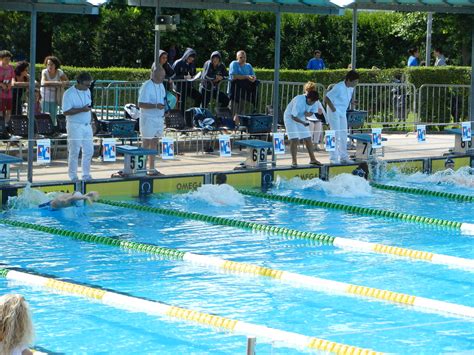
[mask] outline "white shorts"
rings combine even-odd
[[[285,126],[287,135],[290,140],[295,139],[304,139],[309,138],[311,137],[311,133],[308,127],[295,121],[290,117],[285,116],[284,119]]]
[[[158,138],[163,135],[164,125],[164,116],[148,116],[142,114],[139,121],[140,134],[143,139],[149,139]]]

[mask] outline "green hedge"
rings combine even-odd
[[[470,85],[471,67],[449,67],[430,67],[387,69],[358,69],[361,77],[360,82],[365,83],[391,83],[396,76],[403,75],[407,82],[414,84],[417,88],[423,84],[459,84]],[[112,80],[135,81],[145,80],[149,78],[149,69],[135,68],[121,68],[117,67],[105,68],[88,68],[64,66],[62,68],[70,80],[74,79],[77,73],[84,70],[90,72],[94,79],[103,80]],[[304,82],[311,80],[326,86],[337,82],[343,79],[347,70],[343,69],[315,71],[301,70],[290,70],[282,69],[280,72],[280,81],[293,82]],[[258,78],[262,80],[273,80],[274,69],[262,69],[256,68],[255,71]],[[36,65],[36,76],[38,80],[44,65]]]

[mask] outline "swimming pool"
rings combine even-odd
[[[471,319],[370,298],[327,292],[320,292],[269,278],[228,272],[136,251],[80,241],[63,236],[6,226],[0,241],[0,257],[5,264],[72,281],[101,287],[168,304],[300,334],[384,352],[413,353],[463,352],[474,349],[474,323]],[[302,239],[214,224],[188,219],[100,204],[96,204],[84,211],[72,208],[54,212],[31,209],[8,211],[3,217],[17,220],[156,245],[342,282],[382,289],[474,307],[472,271],[387,255],[347,250]],[[20,284],[0,278],[0,293],[15,292],[24,294],[31,304],[37,333],[37,345],[54,352],[81,353],[243,353],[246,345],[245,337],[173,318],[115,309],[98,301]],[[223,199],[231,205],[211,205],[213,194],[219,194],[218,187],[208,187],[206,191],[184,195],[156,195],[146,201],[127,201],[132,203],[218,216],[390,245],[471,259],[474,251],[473,236],[465,235],[456,230],[323,208],[318,208],[248,196],[235,200],[229,195]],[[473,223],[473,203],[373,189],[364,180],[343,176],[330,182],[293,180],[280,182],[270,193],[377,208],[456,221]],[[306,350],[291,348],[282,343],[266,343],[257,338],[257,353],[298,353]],[[456,186],[456,192],[473,195],[473,189]],[[432,189],[430,181],[415,184]]]

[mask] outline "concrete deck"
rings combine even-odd
[[[193,152],[179,155],[173,160],[167,160],[157,159],[156,168],[166,175],[175,174],[215,172],[232,170],[245,160],[246,154],[245,150],[239,151],[238,147],[233,147],[232,156],[228,158],[220,157],[218,151],[210,154]],[[384,143],[385,155],[382,159],[399,159],[433,157],[439,157],[447,153],[450,148],[454,147],[454,135],[442,134],[431,134],[427,135],[426,143],[417,143],[415,132],[407,134],[383,134],[389,140]],[[68,181],[67,170],[67,159],[53,161],[49,166],[34,164],[33,182]],[[98,158],[93,158],[91,174],[95,179],[109,178],[113,173],[123,169],[123,156],[119,156],[115,163],[104,163]],[[287,145],[285,155],[277,155],[277,167],[290,167],[291,159]],[[309,158],[305,149],[301,145],[298,155],[298,163],[302,166],[309,163]],[[315,152],[317,159],[325,164],[329,164],[329,156],[327,152]],[[20,181],[26,182],[27,166],[26,161],[22,167]],[[355,153],[355,150],[348,153]]]

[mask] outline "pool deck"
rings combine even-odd
[[[198,173],[228,171],[232,170],[245,160],[247,151],[234,147],[232,151],[232,157],[220,157],[219,152],[205,153],[188,152],[178,156],[173,160],[163,160],[158,157],[156,166],[159,171],[166,175]],[[385,156],[380,159],[398,159],[434,157],[439,157],[447,154],[449,149],[454,147],[454,135],[442,134],[427,134],[426,143],[417,143],[415,132],[407,134],[384,134],[388,141],[384,143]],[[33,181],[36,182],[68,181],[67,170],[67,159],[54,160],[50,165],[40,165],[34,162]],[[96,179],[110,178],[111,174],[123,169],[123,157],[119,156],[116,162],[103,163],[99,158],[94,158],[92,162],[91,175]],[[286,154],[277,156],[277,167],[288,167],[292,164],[288,146],[286,146]],[[309,163],[309,158],[305,149],[300,144],[298,155],[298,161],[301,166]],[[324,164],[329,164],[329,156],[327,152],[315,152],[316,158]],[[26,182],[27,166],[25,162],[21,171],[20,182]],[[354,150],[348,153],[352,154],[356,152]]]

